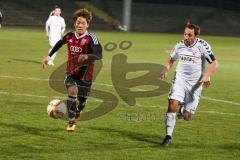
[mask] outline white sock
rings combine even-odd
[[[173,131],[175,126],[176,120],[176,113],[170,112],[166,114],[166,135],[168,135],[172,137]]]

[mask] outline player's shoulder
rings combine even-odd
[[[53,16],[49,16],[47,20],[47,21],[51,21],[53,18]]]
[[[92,32],[88,32],[87,35],[93,40],[94,44],[98,44],[99,43],[98,40],[97,36],[93,33]]]
[[[197,45],[200,45],[205,47],[210,46],[208,42],[203,39],[199,38],[197,40]]]
[[[93,32],[88,32],[87,35],[94,38],[97,38],[96,34],[92,33]]]
[[[69,38],[73,36],[75,34],[74,31],[68,31],[64,36],[64,38]]]
[[[65,34],[68,35],[74,35],[76,33],[73,31],[69,31]]]
[[[181,41],[180,41],[176,43],[174,48],[177,49],[185,47],[184,42],[182,39]]]
[[[61,15],[60,17],[61,21],[65,21],[63,17]]]

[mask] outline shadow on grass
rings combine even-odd
[[[16,130],[18,131],[16,132],[23,132],[27,134],[36,135],[45,137],[48,136],[46,137],[51,137],[60,139],[64,139],[64,138],[57,136],[54,134],[52,133],[56,132],[61,131],[63,130],[59,128],[45,128],[35,127],[19,124],[15,124],[0,122],[0,125],[1,127],[12,128]]]
[[[132,131],[125,130],[121,130],[112,128],[104,127],[88,127],[89,129],[98,131],[105,132],[109,135],[110,134],[114,135],[118,134],[124,138],[127,138],[132,140],[146,143],[151,144],[151,147],[160,147],[160,143],[163,137],[159,136],[160,135],[145,134]]]
[[[25,62],[30,63],[41,64],[42,62],[37,61],[33,60],[21,59],[17,59],[13,58],[11,59],[12,61]],[[10,60],[7,62],[12,62]]]
[[[240,152],[240,143],[238,142],[234,143],[223,144],[219,145],[219,148],[231,151],[238,151],[239,154]]]

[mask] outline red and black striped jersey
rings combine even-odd
[[[86,80],[90,81],[93,79],[94,61],[102,58],[102,48],[100,43],[95,35],[89,32],[85,32],[84,34],[80,36],[75,32],[68,32],[62,39],[58,41],[49,54],[50,58],[59,48],[61,48],[63,44],[67,44],[68,55],[68,59],[67,63],[66,70],[67,73],[72,75],[78,79],[81,80]],[[88,58],[83,64],[79,64],[78,59],[80,54],[87,54]]]

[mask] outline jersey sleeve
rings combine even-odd
[[[66,26],[66,24],[64,18],[62,18],[62,27],[65,28]]]
[[[97,60],[102,59],[102,47],[97,38],[94,34],[90,33],[89,32],[90,40],[90,47],[92,52],[88,54],[87,54],[89,58],[89,60]]]
[[[211,64],[213,60],[214,61],[216,59],[211,48],[211,47],[207,42],[203,41],[202,46],[203,54],[206,60]]]
[[[50,26],[51,21],[51,17],[50,15],[46,22],[46,26]]]
[[[175,60],[179,57],[178,53],[177,49],[178,51],[178,44],[176,44],[172,50],[170,54],[170,58],[174,60]]]
[[[51,57],[54,53],[60,49],[64,44],[66,44],[68,33],[62,38],[62,39],[57,42],[49,53],[48,55]]]

